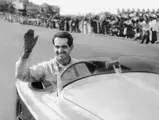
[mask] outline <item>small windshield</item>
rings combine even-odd
[[[61,89],[70,84],[85,77],[94,76],[92,75],[106,74],[115,73],[134,72],[152,72],[159,73],[159,62],[156,61],[152,59],[149,59],[141,57],[123,56],[121,56],[117,58],[119,59],[112,59],[112,58],[108,60],[109,59],[100,58],[91,60],[87,60],[79,61],[78,62],[71,65],[64,70],[60,77],[60,85]]]
[[[61,76],[61,80],[62,86],[65,86],[82,78],[90,76],[99,74],[104,73],[113,73],[117,72],[116,69],[120,69],[120,67],[125,70],[129,70],[129,68],[122,66],[120,66],[119,61],[98,61],[94,60],[96,61],[81,61],[74,64],[73,64],[65,70]]]
[[[99,71],[97,66],[91,62],[86,62],[82,61],[84,62],[79,62],[71,66],[65,71],[61,77],[62,82],[62,86],[64,86],[69,83],[76,80],[77,79],[88,76],[92,75],[98,72]]]

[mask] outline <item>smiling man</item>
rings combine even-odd
[[[34,30],[30,29],[24,36],[24,51],[22,55],[16,63],[16,67],[15,74],[16,78],[24,81],[28,81],[28,82],[33,80],[35,81],[46,80],[56,84],[56,75],[60,73],[64,68],[73,63],[77,61],[77,60],[71,57],[70,54],[74,47],[73,42],[73,38],[71,34],[67,32],[59,32],[56,34],[54,36],[52,40],[54,51],[56,54],[56,56],[52,59],[48,61],[45,61],[36,65],[29,67],[29,61],[28,59],[38,39],[38,36],[34,37]]]

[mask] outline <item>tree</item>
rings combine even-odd
[[[56,14],[59,15],[59,10],[60,10],[58,6],[50,5],[49,5],[46,3],[45,3],[40,6],[41,10],[42,13],[54,15]]]
[[[40,10],[43,14],[44,10],[43,7],[42,9],[41,7]]]
[[[15,13],[15,9],[13,5],[14,4],[9,4],[8,7],[8,12],[13,13]]]

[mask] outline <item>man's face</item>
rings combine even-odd
[[[69,47],[68,43],[68,39],[66,38],[60,38],[56,37],[54,40],[54,50],[56,54],[58,60],[62,60],[67,59],[70,55],[71,50],[73,49],[73,45]]]

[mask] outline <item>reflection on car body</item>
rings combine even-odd
[[[54,86],[50,83],[46,81],[43,81],[40,83],[35,82],[33,83],[22,82],[21,80],[17,80],[16,85],[19,100],[17,106],[21,110],[17,109],[17,116],[23,116],[24,118],[28,115],[37,120],[103,120],[121,120],[125,119],[130,120],[134,119],[137,120],[150,120],[148,119],[158,120],[159,118],[159,81],[159,64],[157,61],[139,57],[133,57],[119,56],[118,59],[113,60],[110,58],[99,58],[83,60],[77,62],[72,64],[63,70],[63,72],[57,76],[57,84],[56,89],[53,89]]]

